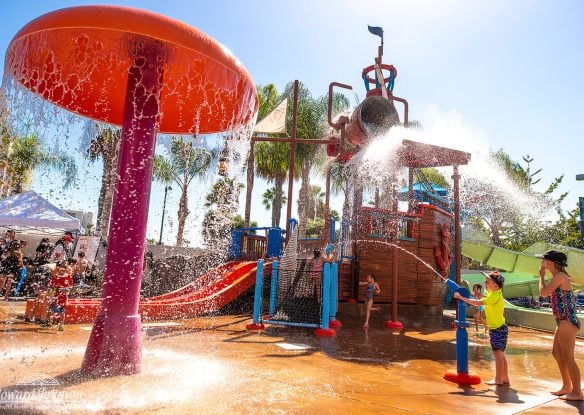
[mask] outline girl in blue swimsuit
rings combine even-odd
[[[565,254],[558,251],[551,250],[535,257],[543,258],[539,272],[540,276],[539,288],[540,295],[546,297],[551,295],[552,310],[557,323],[554,339],[552,354],[557,362],[562,378],[562,387],[558,390],[550,393],[559,396],[565,395],[565,400],[584,400],[581,388],[581,379],[579,369],[574,358],[574,352],[576,336],[580,328],[580,323],[576,315],[575,298],[569,276],[566,271],[567,263],[567,258]],[[552,273],[552,280],[546,283],[545,278],[546,271]]]
[[[367,286],[365,294],[366,296],[366,319],[363,328],[367,329],[369,325],[369,320],[373,303],[374,294],[380,294],[380,289],[375,277],[371,274],[367,274],[367,282],[359,282],[359,286]]]

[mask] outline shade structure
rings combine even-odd
[[[81,228],[81,224],[79,220],[64,212],[43,198],[33,191],[28,191],[22,193],[13,195],[0,200],[0,226],[16,230],[22,232],[37,232],[41,233],[62,232],[67,231],[78,232]]]
[[[119,92],[126,90],[129,69],[134,63],[135,50],[144,45],[156,43],[160,52],[156,59],[162,63],[164,81],[160,92],[158,132],[195,134],[220,132],[248,123],[256,113],[258,103],[254,84],[248,72],[228,49],[206,34],[179,21],[144,10],[118,6],[80,6],[58,10],[44,15],[32,21],[17,33],[8,47],[5,64],[5,73],[36,94],[53,103],[83,116],[117,125],[123,124],[124,94]]]

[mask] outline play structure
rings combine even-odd
[[[342,326],[341,322],[336,318],[338,297],[338,262],[324,262],[317,268],[313,267],[312,260],[298,259],[298,231],[296,219],[290,219],[290,229],[292,233],[288,240],[286,247],[279,260],[272,263],[272,271],[270,275],[269,284],[264,284],[263,260],[258,260],[255,287],[254,299],[253,322],[245,326],[249,330],[264,330],[265,324],[275,324],[287,326],[315,328],[315,334],[320,337],[334,337],[337,333],[332,329]]]
[[[309,252],[314,248],[323,249],[328,243],[336,243],[342,261],[339,265],[338,292],[340,301],[364,300],[363,293],[359,291],[357,282],[365,280],[366,274],[373,273],[384,290],[375,300],[392,304],[391,320],[386,325],[391,328],[402,327],[397,318],[399,304],[403,311],[420,314],[420,310],[441,314],[446,287],[439,276],[450,277],[460,284],[460,241],[459,166],[467,164],[471,154],[456,150],[403,139],[396,147],[396,163],[387,166],[387,170],[396,172],[391,184],[389,202],[383,206],[363,207],[363,183],[355,183],[351,218],[341,223],[341,241],[336,241],[330,227],[326,226],[319,241],[302,241],[301,252]],[[383,37],[374,64],[363,69],[361,75],[368,94],[350,116],[341,116],[336,120],[332,119],[332,98],[335,88],[353,89],[347,85],[332,81],[329,87],[328,122],[337,134],[327,140],[300,140],[293,136],[290,140],[292,158],[295,143],[327,144],[327,154],[334,159],[333,163],[347,163],[374,137],[384,133],[401,122],[394,104],[398,102],[404,105],[403,126],[408,127],[408,102],[392,94],[397,73],[395,66],[382,63]],[[430,186],[415,183],[414,177],[423,178],[422,168],[453,166],[453,203],[450,203]],[[397,184],[398,170],[408,170],[408,186],[406,192],[398,192]],[[330,170],[327,179],[325,212],[329,212]],[[407,201],[407,211],[400,211],[397,204],[399,199]],[[269,138],[252,137],[252,141],[270,141]],[[247,236],[242,236],[243,245]]]
[[[200,134],[218,132],[243,126],[251,120],[257,109],[257,98],[253,81],[241,63],[223,47],[207,35],[181,22],[148,11],[118,6],[81,6],[54,11],[32,21],[17,33],[8,47],[5,63],[5,75],[44,99],[75,113],[104,122],[122,126],[118,171],[112,208],[103,287],[103,296],[86,351],[83,366],[84,372],[109,375],[137,373],[141,366],[141,327],[139,311],[139,299],[156,133],[177,133]]]
[[[5,72],[9,78],[50,102],[84,116],[122,126],[120,159],[108,239],[102,299],[72,299],[67,307],[66,322],[94,322],[83,364],[84,372],[111,375],[137,373],[141,366],[141,319],[168,319],[187,318],[219,310],[255,285],[253,322],[248,329],[262,329],[265,323],[315,328],[317,335],[332,336],[340,323],[336,318],[337,300],[348,303],[364,300],[357,283],[373,272],[385,290],[375,301],[391,303],[391,317],[385,326],[395,330],[404,326],[398,319],[398,305],[402,314],[441,313],[448,279],[459,289],[461,246],[458,168],[470,162],[469,153],[404,139],[396,145],[396,163],[386,168],[395,172],[390,181],[388,202],[363,207],[363,183],[354,183],[352,214],[341,223],[341,239],[336,241],[335,224],[327,220],[320,238],[306,240],[294,234],[291,218],[292,203],[288,203],[287,228],[244,228],[233,232],[229,255],[232,261],[212,270],[175,292],[143,300],[139,297],[156,133],[206,134],[241,127],[250,121],[258,106],[254,83],[242,65],[213,39],[183,23],[142,10],[110,6],[82,6],[52,12],[29,23],[13,39],[7,51]],[[402,123],[394,103],[403,104],[403,126],[408,127],[408,101],[393,94],[397,71],[394,66],[383,63],[383,40],[381,27],[371,32],[382,38],[376,59],[360,73],[368,94],[351,115],[332,119],[332,98],[335,88],[353,89],[335,81],[329,85],[328,122],[336,134],[328,139],[308,140],[296,137],[298,82],[294,84],[292,132],[289,138],[252,137],[252,144],[259,141],[276,141],[290,144],[288,201],[293,199],[295,149],[298,144],[325,145],[333,163],[347,164],[375,137]],[[453,198],[451,203],[425,180],[421,168],[453,166]],[[306,253],[330,245],[337,247],[338,262],[326,263],[316,272],[306,261]],[[398,191],[398,171],[408,170],[407,190]],[[331,170],[327,175],[325,217],[329,216]],[[407,210],[398,210],[398,200],[407,200]],[[33,303],[27,304],[28,315],[33,314]]]

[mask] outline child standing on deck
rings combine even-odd
[[[371,274],[367,274],[367,281],[363,282],[359,282],[359,286],[367,286],[366,291],[366,319],[363,328],[367,329],[369,325],[369,320],[373,304],[373,300],[374,294],[380,294],[380,288],[377,282],[375,277]]]
[[[504,353],[507,344],[508,330],[504,315],[504,302],[502,293],[502,289],[504,284],[504,276],[495,270],[494,272],[488,273],[483,273],[486,277],[485,282],[485,286],[487,290],[487,297],[480,299],[465,298],[457,292],[454,294],[454,298],[461,300],[468,304],[476,306],[484,305],[487,325],[488,326],[491,346],[494,354],[496,367],[495,378],[486,384],[502,386],[510,384],[508,372],[508,364]]]
[[[485,321],[485,315],[484,313],[485,307],[482,303],[481,305],[475,307],[474,319],[475,323],[476,332],[478,333],[479,329],[479,324],[483,325],[486,334],[488,327]],[[480,301],[483,297],[483,288],[481,284],[474,284],[473,289],[472,298]]]

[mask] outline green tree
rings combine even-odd
[[[28,189],[32,183],[33,173],[37,167],[47,167],[57,171],[63,176],[63,183],[62,187],[66,189],[71,187],[77,176],[77,167],[74,158],[64,151],[52,151],[45,149],[42,143],[35,135],[21,136],[14,136],[7,132],[10,130],[4,130],[2,136],[2,140],[0,143],[0,162],[6,166],[7,180],[7,194],[20,193]]]
[[[100,192],[98,200],[97,229],[101,231],[102,237],[107,240],[109,229],[109,223],[117,174],[118,159],[121,130],[110,128],[106,128],[101,130],[91,142],[86,156],[93,162],[101,158],[102,162],[102,172]]]
[[[250,221],[249,226],[245,226],[244,218],[240,215],[238,214],[236,215],[235,215],[232,221],[232,228],[234,229],[238,229],[250,227],[257,227],[258,225],[257,221]],[[255,234],[255,231],[251,231],[250,233]]]
[[[471,189],[477,189],[467,196],[467,202],[465,207],[472,216],[469,220],[474,226],[485,229],[490,236],[493,244],[516,250],[523,250],[533,243],[539,241],[545,241],[544,235],[538,232],[543,228],[547,229],[547,225],[521,214],[508,198],[496,186],[472,180],[467,183],[467,187]],[[557,211],[561,213],[560,203],[567,196],[566,192],[554,198],[553,193],[561,182],[564,176],[556,177],[544,192],[537,192],[531,186],[537,182],[533,179],[542,169],[532,172],[531,167],[532,157],[526,156],[522,159],[527,163],[527,167],[523,167],[520,163],[513,160],[507,153],[501,149],[491,154],[493,160],[520,191],[528,195],[533,199],[555,207]]]
[[[318,216],[324,217],[324,204],[325,192],[323,192],[321,187],[317,185],[310,185],[309,190],[308,198],[307,211],[308,216],[307,219],[311,219],[316,220]]]
[[[256,174],[261,177],[274,184],[274,193],[271,205],[272,211],[272,226],[280,226],[281,210],[284,203],[283,185],[286,180],[289,166],[290,145],[286,143],[272,142],[260,142],[255,144],[255,160]]]
[[[334,209],[330,211],[330,217],[332,217],[337,222],[341,220],[339,213],[335,210]]]
[[[328,103],[328,94],[315,99],[304,84],[299,83],[297,113],[297,136],[304,139],[323,139],[329,131],[327,127]],[[295,171],[300,173],[301,184],[298,199],[299,235],[303,237],[306,233],[307,220],[310,214],[309,201],[311,189],[310,179],[314,166],[322,167],[325,163],[325,150],[322,145],[300,144],[296,148]],[[346,110],[349,106],[349,102],[343,94],[334,94],[332,100],[332,112],[334,116]],[[285,94],[292,100],[293,98],[294,82],[287,85]],[[287,122],[292,123],[292,115],[291,110]]]
[[[262,203],[266,209],[267,210],[273,209],[272,208],[274,201],[276,192],[275,187],[270,187],[272,188],[267,188],[262,195]],[[287,201],[287,197],[282,195],[281,199],[283,206]]]
[[[310,218],[307,221],[306,237],[309,238],[318,238],[321,234],[324,227],[324,218],[318,218],[314,219]]]
[[[341,214],[341,220],[349,220],[350,216],[349,193],[350,185],[348,167],[344,164],[339,163],[335,163],[331,165],[331,194],[343,194],[343,204]]]
[[[233,218],[237,209],[237,202],[240,190],[244,185],[237,184],[235,180],[227,177],[221,177],[214,185],[211,191],[206,197],[205,207],[207,208],[203,222],[203,236],[207,246],[221,249],[226,248],[229,241],[230,232],[233,227]]]
[[[194,178],[203,176],[211,165],[212,157],[204,148],[194,148],[191,141],[187,142],[181,137],[172,137],[168,158],[161,155],[156,155],[154,161],[154,179],[166,184],[175,183],[181,191],[178,213],[178,226],[176,242],[177,246],[182,246],[185,225],[187,217],[190,213],[188,209],[188,188]]]
[[[259,103],[257,121],[260,121],[276,108],[279,102],[279,96],[276,88],[274,84],[269,84],[264,86],[259,85],[256,87]],[[255,143],[253,140],[250,144],[250,149],[247,164],[247,169],[246,176],[247,180],[246,189],[246,198],[244,216],[244,224],[246,228],[250,226],[251,205],[252,195],[254,184],[255,150]]]

